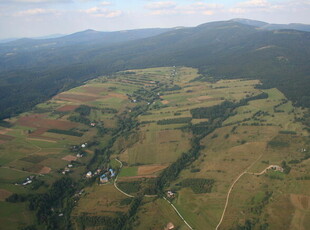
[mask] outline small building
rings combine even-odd
[[[26,182],[22,183],[23,186],[27,185],[33,182],[31,181],[33,180],[27,180]],[[28,178],[27,177],[27,179],[28,179]]]
[[[114,177],[115,175],[115,171],[114,173],[113,169],[109,169],[109,170],[111,177]]]
[[[89,124],[92,126],[93,127],[97,126],[96,125],[96,123],[93,122]]]
[[[65,175],[70,172],[70,169],[69,168],[65,168],[62,172],[63,175]]]
[[[282,172],[285,170],[283,168],[277,165],[273,165],[269,166],[269,169],[271,169],[275,171],[279,171]]]
[[[88,173],[87,171],[86,178],[91,178],[92,176],[92,172],[90,170]]]
[[[78,153],[76,156],[79,158],[83,157],[83,154],[82,153]]]
[[[68,168],[72,168],[74,166],[72,164],[68,164]]]
[[[165,230],[171,230],[175,229],[175,227],[173,223],[170,222],[166,225]]]
[[[107,183],[108,182],[108,178],[106,174],[102,174],[100,177],[100,182],[103,183]]]
[[[175,195],[175,193],[170,190],[168,191],[167,192],[167,197],[169,198],[173,198]]]

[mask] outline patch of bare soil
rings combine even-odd
[[[63,156],[62,160],[69,161],[74,161],[78,158],[76,156],[68,155],[64,157]]]

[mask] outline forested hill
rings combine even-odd
[[[17,52],[5,50],[9,47],[0,48],[0,117],[3,118],[31,107],[35,103],[48,98],[62,90],[72,87],[88,79],[103,74],[108,74],[119,70],[160,66],[182,65],[199,68],[202,80],[226,78],[250,78],[261,79],[264,83],[264,87],[277,87],[298,105],[310,107],[310,92],[307,88],[310,84],[310,33],[296,30],[266,30],[254,25],[248,25],[232,20],[228,21],[207,23],[196,27],[175,29],[151,37],[112,44],[104,44],[103,40],[81,43],[77,46],[68,44],[59,48],[55,47],[51,48],[47,46],[38,46],[34,49],[25,49]]]

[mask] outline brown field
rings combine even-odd
[[[123,99],[128,99],[128,97],[126,95],[118,93],[110,93],[106,96],[105,97],[105,98],[109,98],[113,97]]]
[[[295,208],[295,212],[294,212],[291,224],[290,229],[295,229],[306,230],[308,226],[306,222],[306,221],[309,217],[310,203],[310,197],[305,195],[290,194],[290,200],[293,205]]]
[[[72,111],[78,107],[80,106],[78,105],[66,105],[64,106],[63,106],[57,109],[57,111],[63,112]]]
[[[99,94],[103,92],[106,92],[107,90],[106,88],[102,87],[92,86],[88,86],[86,85],[82,87],[84,91],[88,93]]]
[[[299,209],[306,210],[310,209],[310,196],[294,194],[290,194],[290,198],[292,203],[295,207]]]
[[[39,115],[30,115],[28,116],[22,117],[18,119],[17,123],[20,125],[31,127],[39,128],[43,128],[50,129],[48,128],[63,129],[69,129],[73,128],[77,126],[78,125],[72,122],[56,120],[46,119],[42,119],[43,116]]]
[[[40,136],[48,130],[47,128],[39,128],[37,129],[33,132],[28,135],[31,137],[35,137]]]
[[[164,169],[169,166],[166,164],[164,165],[151,165],[139,166],[138,169],[138,176],[149,175],[153,174]]]
[[[2,134],[2,135],[7,133],[8,132],[13,130],[9,128],[7,128],[5,129],[0,130],[0,134]]]
[[[30,167],[26,168],[25,167],[26,171],[36,173],[40,173],[43,169],[45,166],[38,164],[34,164]]]
[[[38,138],[27,138],[27,140],[28,140],[32,141],[30,140],[37,141],[41,141],[53,143],[56,143],[57,141],[50,138],[42,137]]]
[[[68,94],[64,93],[57,96],[54,98],[57,99],[66,101],[75,102],[86,102],[93,101],[99,98],[101,97],[93,94],[88,94],[86,95],[82,93],[76,94]]]
[[[14,137],[6,135],[0,134],[0,140],[7,141],[9,141],[14,139]]]
[[[0,189],[0,201],[5,201],[5,199],[9,197],[12,193],[9,191],[4,189]]]
[[[165,105],[169,103],[169,101],[168,100],[164,100],[160,102]]]
[[[48,174],[51,170],[51,168],[45,166],[38,172],[41,174]]]
[[[77,157],[70,155],[68,155],[64,157],[63,156],[62,160],[69,161],[74,161],[78,158]]]

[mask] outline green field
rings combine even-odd
[[[137,172],[138,168],[136,167],[123,167],[121,170],[120,175],[119,173],[119,177],[126,177],[137,176]]]

